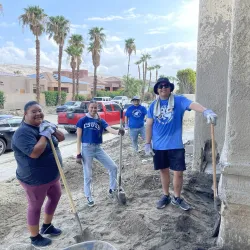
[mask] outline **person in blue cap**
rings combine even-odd
[[[150,106],[147,115],[146,135],[145,154],[148,155],[153,154],[154,170],[160,170],[161,183],[163,190],[163,195],[157,203],[157,208],[160,209],[166,207],[170,202],[174,205],[177,206],[186,211],[190,209],[189,205],[185,200],[181,198],[181,193],[183,182],[183,173],[186,169],[185,162],[185,151],[182,139],[183,112],[193,110],[202,113],[207,120],[207,122],[216,125],[217,115],[211,110],[204,107],[200,104],[192,101],[181,95],[173,95],[174,84],[170,82],[168,78],[159,78],[154,87],[154,93],[160,96]],[[170,179],[170,169],[173,170],[174,174],[173,180],[174,194],[171,199],[169,191]]]
[[[128,108],[125,114],[125,129],[129,129],[129,132],[133,147],[136,153],[137,151],[138,153],[138,139],[139,135],[141,136],[144,141],[145,139],[145,130],[144,121],[145,117],[147,114],[147,109],[143,106],[140,103],[140,97],[136,96],[134,96],[131,101],[134,104]]]

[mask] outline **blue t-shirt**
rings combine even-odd
[[[154,106],[156,101],[151,104],[148,111],[148,118],[153,118],[152,133],[152,137],[153,149],[157,150],[161,150],[180,149],[184,148],[182,140],[182,124],[184,112],[188,109],[190,111],[189,107],[192,101],[183,96],[179,95],[174,95],[174,109],[169,111],[167,110],[168,104],[168,100],[160,100],[161,114],[158,118],[153,115]]]
[[[46,184],[58,178],[59,174],[58,169],[49,140],[43,153],[36,159],[29,157],[41,136],[39,134],[39,127],[32,126],[27,124],[23,122],[14,134],[12,140],[12,150],[13,148],[15,158],[17,162],[17,166],[16,175],[17,179],[29,185],[35,186],[39,185]],[[62,158],[58,146],[58,140],[52,135],[52,139],[59,159],[62,164]]]
[[[104,130],[105,129],[109,126],[105,120],[101,119],[96,119],[85,116],[78,121],[76,125],[77,127],[82,129],[82,143],[92,143],[101,144],[102,142],[102,134]]]
[[[140,105],[139,106],[135,106],[133,105],[128,108],[125,114],[125,116],[127,116],[129,120],[128,119],[128,124],[129,128],[140,128],[144,126],[144,119],[147,114],[147,111],[145,107]]]

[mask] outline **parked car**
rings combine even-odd
[[[67,102],[63,105],[57,107],[56,110],[57,113],[62,112],[70,111],[78,107],[80,107],[81,103],[81,101],[71,101]]]
[[[128,103],[130,103],[130,101],[127,96],[115,96],[112,100],[112,101],[117,103],[122,106],[123,106]]]
[[[19,127],[22,121],[22,117],[12,116],[6,115],[6,117],[2,119],[0,118],[0,155],[2,155],[6,150],[10,150],[11,148],[11,143],[12,137],[17,128]]]
[[[111,101],[111,97],[94,97],[93,100],[98,101]]]
[[[82,101],[80,108],[77,108],[70,112],[62,112],[58,113],[58,124],[60,127],[64,127],[65,130],[69,133],[75,133],[76,131],[76,125],[79,119],[85,116],[88,111],[88,101],[84,101],[83,103]],[[121,108],[118,104],[111,101],[112,102],[97,102],[98,104],[98,113],[101,118],[105,119],[108,124],[111,125],[119,124],[120,122],[120,116]]]

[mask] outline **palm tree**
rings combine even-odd
[[[83,53],[84,46],[85,48],[83,41],[83,36],[79,34],[74,34],[70,37],[69,44],[75,46],[80,49]],[[79,94],[79,76],[80,66],[82,62],[82,53],[77,57],[77,69],[76,80],[77,78],[76,87],[76,96],[80,95]]]
[[[63,52],[63,48],[64,46],[65,40],[70,31],[70,22],[63,16],[54,16],[56,17],[50,16],[47,25],[47,32],[49,35],[49,39],[53,38],[59,47],[58,66],[58,104],[61,105],[61,68]]]
[[[140,64],[143,62],[140,60],[138,61],[135,62],[135,63],[138,67],[139,81],[141,79],[140,74]]]
[[[128,60],[128,64],[127,79],[128,79],[129,74],[130,60],[131,54],[134,52],[136,55],[136,49],[135,40],[134,38],[130,38],[126,40],[125,41],[125,48],[124,50],[126,55],[127,53],[129,57]]]
[[[150,86],[152,77],[152,70],[153,70],[156,68],[153,66],[149,67],[146,69],[149,70],[150,74],[150,78],[148,86],[148,92],[150,90]]]
[[[151,60],[151,55],[147,53],[146,54],[142,54],[141,60],[143,64],[142,63],[143,71],[143,84],[142,88],[141,97],[142,101],[144,100],[145,86],[146,82],[147,70],[147,62],[150,58]]]
[[[36,38],[36,92],[37,102],[40,102],[40,42],[39,38],[43,33],[46,29],[44,27],[47,19],[47,15],[45,14],[43,9],[38,6],[28,6],[30,7],[24,9],[25,13],[19,16],[19,20],[22,24],[23,28],[26,26],[28,26],[33,34]]]
[[[156,70],[156,81],[157,83],[158,75],[158,70],[162,67],[160,65],[156,65],[154,66]]]
[[[72,69],[72,83],[73,87],[72,96],[72,100],[75,100],[75,71],[77,63],[77,59],[82,53],[82,48],[79,48],[73,45],[69,45],[66,49],[65,51],[68,55],[68,59],[70,59],[70,65]]]
[[[88,49],[88,51],[92,53],[92,60],[94,68],[94,73],[93,92],[93,97],[96,96],[97,82],[97,68],[100,64],[100,55],[102,48],[103,45],[105,44],[106,36],[103,32],[104,29],[101,27],[95,27],[89,30],[90,42]]]

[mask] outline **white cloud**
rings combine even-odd
[[[176,16],[176,20],[173,25],[179,28],[196,27],[198,27],[199,6],[199,0],[191,0],[189,1],[185,0],[181,6],[180,5],[180,10],[177,14]]]
[[[89,26],[86,24],[71,24],[70,27],[74,29],[85,29]]]
[[[17,24],[14,22],[10,23],[2,22],[0,23],[0,27],[6,28],[15,26]]]
[[[167,33],[167,32],[169,29],[169,27],[155,27],[157,28],[150,29],[144,34],[148,34],[151,35],[156,34],[163,34]]]
[[[117,36],[113,36],[107,35],[106,37],[106,41],[109,42],[115,42],[122,41],[122,39],[121,38]]]
[[[133,7],[129,9],[124,11],[124,13],[129,13],[133,12],[136,8]]]
[[[136,8],[131,8],[127,10],[126,9],[123,13],[125,14],[121,15],[111,15],[104,17],[91,17],[86,20],[93,21],[105,21],[124,20],[129,20],[136,19],[140,18],[145,21],[160,20],[170,20],[174,17],[174,13],[171,13],[167,15],[163,15],[147,14],[144,15],[139,13],[135,13]]]
[[[121,16],[117,16],[111,15],[110,16],[102,17],[93,17],[87,18],[87,20],[92,21],[107,21],[120,20],[125,18]]]

